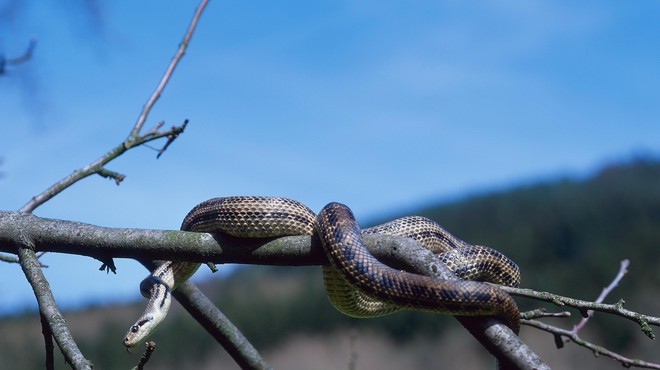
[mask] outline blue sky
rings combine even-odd
[[[249,194],[280,195],[295,198],[317,210],[330,201],[346,202],[363,221],[437,201],[563,175],[583,176],[607,161],[638,152],[658,153],[660,130],[660,51],[657,38],[660,3],[653,1],[620,2],[614,1],[484,1],[467,3],[458,1],[302,1],[280,2],[212,1],[206,10],[186,55],[148,120],[148,127],[163,119],[167,126],[191,120],[187,130],[158,161],[150,148],[133,149],[107,167],[128,176],[120,186],[99,177],[88,178],[35,211],[39,216],[81,221],[104,226],[177,229],[188,210],[198,202],[214,196]],[[15,210],[58,179],[93,160],[124,140],[173,54],[192,15],[196,2],[171,2],[166,8],[156,1],[107,1],[90,10],[50,0],[19,6],[16,12],[0,20],[0,51],[10,56],[22,53],[32,35],[39,39],[33,60],[0,75],[0,172],[0,210]],[[147,271],[131,260],[117,260],[118,275],[98,273],[99,262],[88,258],[50,254],[44,257],[45,270],[60,305],[71,308],[90,301],[127,300],[139,297],[137,286]],[[0,265],[0,313],[36,305],[18,265]],[[202,269],[197,279],[211,275]]]

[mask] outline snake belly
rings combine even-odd
[[[361,231],[350,209],[339,203],[329,203],[317,216],[306,206],[292,199],[266,196],[236,196],[209,199],[195,206],[182,221],[181,231],[224,233],[237,237],[270,237],[318,234],[330,264],[323,267],[324,284],[331,303],[343,313],[357,317],[373,317],[388,314],[401,309],[412,309],[459,315],[492,316],[500,318],[517,334],[519,327],[519,312],[514,300],[495,285],[482,282],[487,281],[497,284],[518,286],[520,279],[519,267],[504,255],[490,248],[470,245],[454,237],[431,220],[417,216],[409,216]],[[133,347],[154,332],[169,310],[172,291],[194,274],[201,264],[167,260],[140,283],[140,291],[149,301],[143,314],[128,331],[122,343],[128,348]],[[417,240],[435,253],[461,280],[443,280],[394,269],[382,263],[370,254],[362,240],[361,233],[399,235]]]

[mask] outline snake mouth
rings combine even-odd
[[[128,337],[123,340],[123,345],[124,345],[127,352],[131,353],[131,349],[135,347],[135,344],[131,344],[130,345]]]
[[[126,336],[123,341],[123,344],[127,352],[131,353],[131,349],[132,349],[137,345],[137,341],[132,341],[130,337],[128,336]]]
[[[143,326],[150,323],[155,320],[153,316],[148,316],[148,317],[141,319],[133,325],[131,327],[123,340],[123,344],[127,349],[130,353],[130,348],[135,347],[139,341],[143,339],[150,330],[144,330]]]

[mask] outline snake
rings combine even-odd
[[[323,278],[326,292],[332,305],[345,314],[355,317],[377,317],[405,309],[409,309],[464,316],[491,316],[500,320],[517,334],[520,326],[519,311],[515,301],[497,285],[518,287],[520,283],[520,269],[511,259],[492,248],[469,244],[455,237],[432,220],[419,216],[408,216],[377,226],[361,230],[350,208],[338,202],[329,203],[317,215],[305,205],[293,199],[270,196],[229,196],[206,200],[195,206],[185,217],[180,229],[191,232],[222,233],[241,238],[263,238],[296,235],[318,235],[329,263],[323,266]],[[199,267],[199,263],[180,261],[165,261],[140,283],[140,292],[148,301],[145,311],[129,329],[123,341],[125,348],[130,349],[151,335],[165,318],[171,304],[171,292],[192,276]],[[457,276],[456,280],[435,278],[393,268],[375,258],[368,250],[362,238],[364,234],[382,234],[406,237],[417,241],[429,250]]]

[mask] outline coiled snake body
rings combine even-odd
[[[470,245],[454,237],[431,220],[417,216],[406,217],[361,231],[349,207],[337,203],[330,203],[316,216],[309,208],[294,200],[277,197],[249,196],[237,196],[211,199],[196,205],[184,219],[180,230],[212,233],[221,232],[238,237],[269,237],[318,234],[330,264],[323,267],[324,281],[329,298],[333,305],[346,314],[358,317],[372,317],[387,314],[404,308],[459,315],[495,316],[501,319],[517,334],[519,327],[519,311],[512,298],[496,286],[482,281],[511,286],[519,286],[520,274],[517,264],[492,248]],[[398,235],[415,239],[433,251],[461,280],[442,280],[394,269],[384,264],[371,255],[363,243],[361,233]],[[140,285],[141,294],[150,299],[144,313],[128,331],[123,342],[126,347],[133,347],[153,332],[166,315],[171,302],[171,292],[190,277],[199,267],[198,263],[167,261],[155,270]]]

